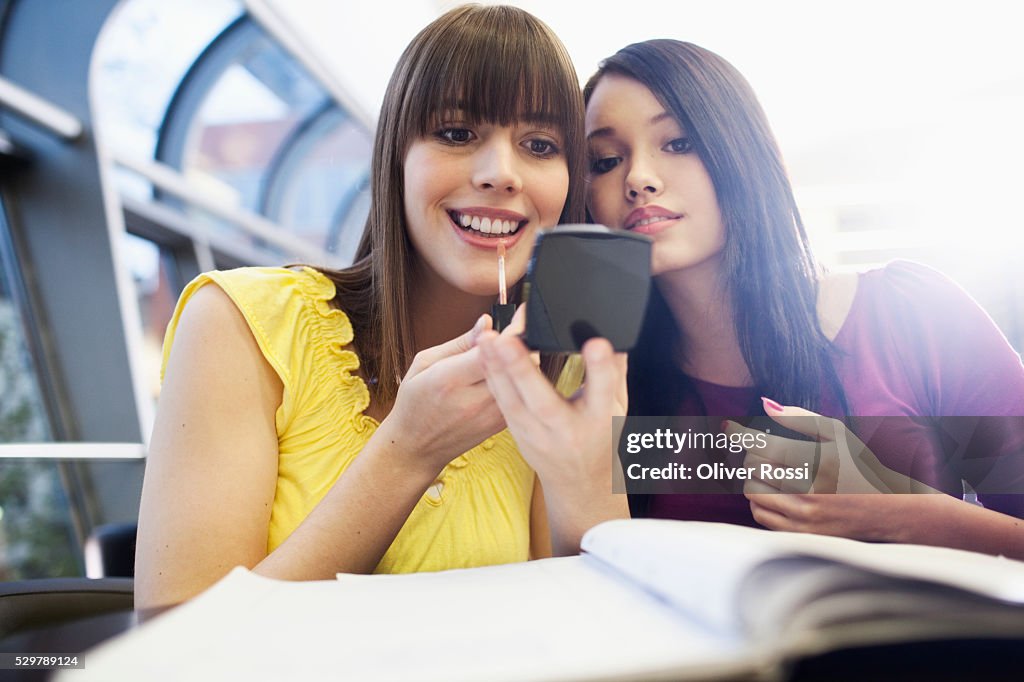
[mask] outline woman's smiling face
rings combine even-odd
[[[725,243],[725,231],[713,182],[681,125],[647,87],[635,79],[612,73],[601,77],[591,95],[586,110],[586,133],[588,145],[588,207],[595,222],[648,235],[653,240],[652,269],[655,275],[690,268],[718,260]]]
[[[533,122],[514,122],[508,126],[484,122],[468,121],[458,111],[444,114],[430,131],[412,142],[404,160],[404,206],[409,237],[422,264],[448,284],[461,291],[477,295],[494,295],[497,291],[496,251],[500,240],[506,244],[508,281],[515,282],[524,275],[537,230],[556,226],[566,201],[569,185],[569,174],[560,133],[551,126]]]

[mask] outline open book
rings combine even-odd
[[[486,680],[680,679],[774,677],[787,660],[836,649],[886,643],[971,638],[1003,638],[1024,647],[1024,563],[942,548],[858,542],[828,537],[771,532],[713,523],[634,520],[606,522],[587,533],[581,556],[483,568],[397,576],[339,575],[337,581],[291,583],[267,579],[238,568],[197,598],[84,655],[85,669],[62,671],[57,680],[219,679]]]

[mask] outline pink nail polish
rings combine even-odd
[[[780,412],[784,410],[784,407],[775,401],[769,398],[762,396],[761,399],[765,408],[766,412],[770,410],[773,411]]]

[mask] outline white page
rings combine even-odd
[[[752,569],[774,555],[774,549],[755,535],[752,541],[737,541],[730,531],[738,526],[727,524],[638,519],[605,522],[590,530],[583,539],[582,550],[606,563],[683,611],[709,629],[724,636],[736,636],[742,632],[743,624],[735,601],[739,585]]]
[[[712,628],[725,633],[743,631],[740,610],[735,601],[740,583],[756,566],[768,560],[786,556],[813,556],[837,561],[885,574],[939,582],[1011,603],[1024,603],[1024,562],[947,548],[900,544],[868,543],[830,536],[770,531],[729,524],[646,519],[608,521],[590,530],[583,539],[583,550],[612,566]]]
[[[565,680],[611,677],[672,669],[712,672],[750,668],[741,641],[712,635],[643,592],[628,586],[586,557],[571,557],[484,568],[398,576],[340,576],[338,581],[289,583],[262,578],[240,569],[193,601],[85,655],[86,669],[63,671],[58,680],[267,679],[330,678],[360,680]]]

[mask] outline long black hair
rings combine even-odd
[[[751,86],[737,70],[723,58],[699,46],[674,40],[659,39],[629,45],[604,61],[583,90],[586,103],[603,76],[616,73],[645,85],[687,132],[714,185],[726,235],[722,273],[733,307],[736,336],[757,391],[784,403],[818,411],[829,392],[845,413],[846,401],[833,364],[833,347],[822,331],[816,307],[820,269],[813,256],[776,141]],[[673,415],[683,400],[696,393],[679,368],[679,353],[687,353],[663,296],[655,289],[639,344],[629,356],[630,414]]]

